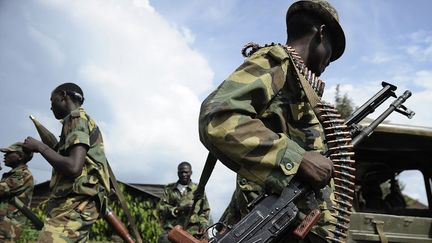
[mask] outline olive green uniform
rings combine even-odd
[[[158,211],[160,219],[164,232],[158,242],[167,242],[167,232],[172,229],[176,225],[180,225],[190,233],[195,236],[202,234],[204,230],[208,227],[210,210],[208,201],[205,195],[204,195],[203,199],[198,200],[196,205],[190,218],[189,222],[186,227],[185,225],[188,219],[187,213],[183,212],[179,212],[179,208],[185,205],[191,205],[193,202],[194,193],[197,188],[197,184],[192,182],[187,185],[184,192],[182,194],[177,187],[179,182],[166,185],[164,189],[164,193],[161,199],[158,207]]]
[[[84,165],[81,174],[77,177],[73,178],[64,176],[57,171],[53,170],[50,186],[51,192],[46,211],[47,215],[44,227],[38,238],[38,242],[85,242],[88,240],[90,227],[98,218],[106,203],[106,197],[109,190],[109,180],[107,162],[105,154],[102,136],[95,122],[86,113],[82,107],[71,112],[63,121],[63,125],[59,143],[57,146],[59,153],[64,156],[68,156],[68,149],[75,145],[79,144],[88,147]]]
[[[4,173],[0,182],[0,242],[13,242],[17,240],[22,230],[22,226],[26,223],[26,218],[14,205],[11,201],[15,196],[19,199],[28,207],[30,207],[31,200],[34,187],[34,182],[32,174],[28,169],[27,165],[21,165],[15,168],[14,168],[8,172]]]
[[[229,206],[223,216],[222,220],[230,224],[234,224],[249,212],[245,206],[264,191],[276,193],[280,193],[283,188],[288,185],[297,172],[305,151],[315,150],[320,151],[324,149],[322,126],[313,112],[300,85],[297,73],[286,51],[278,44],[258,50],[239,67],[213,92],[205,100],[202,104],[199,121],[200,140],[220,160],[227,166],[238,174],[236,190]],[[325,238],[330,233],[325,229],[334,218],[330,215],[332,192],[331,186],[326,186],[317,197],[318,203],[321,210],[322,216],[318,224],[312,231]],[[297,204],[301,211],[308,212],[308,208],[311,202],[302,201]]]

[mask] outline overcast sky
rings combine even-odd
[[[285,43],[285,12],[292,1],[188,0],[181,1],[163,0],[148,1],[144,0],[73,0],[0,0],[0,109],[2,124],[0,128],[0,146],[5,146],[29,136],[39,137],[28,117],[31,113],[56,134],[60,134],[60,124],[50,112],[50,92],[60,83],[74,81],[83,88],[86,100],[84,106],[87,111],[98,123],[104,136],[108,158],[119,180],[134,183],[166,184],[177,180],[176,167],[180,161],[189,161],[193,166],[193,180],[198,181],[206,156],[206,151],[199,141],[197,123],[200,104],[209,93],[243,61],[240,50],[245,43],[252,41],[262,44],[273,42]],[[389,117],[391,122],[432,127],[432,114],[429,107],[432,100],[432,30],[430,12],[432,4],[429,0],[406,1],[402,0],[333,0],[333,4],[338,10],[347,41],[346,50],[342,58],[331,64],[322,76],[326,83],[325,100],[332,101],[336,84],[341,84],[342,92],[347,92],[357,106],[381,88],[381,81],[386,81],[398,86],[398,94],[409,88],[414,94],[405,105],[418,113],[411,121],[397,113]],[[219,163],[206,188],[214,219],[218,219],[230,199],[236,175]],[[38,154],[29,164],[38,184],[50,178],[51,166]],[[411,195],[416,196],[418,192],[412,191]]]

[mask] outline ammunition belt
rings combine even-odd
[[[318,117],[324,129],[325,139],[328,149],[329,158],[332,160],[334,167],[334,174],[333,178],[335,186],[334,191],[334,203],[333,208],[335,212],[331,215],[337,220],[335,222],[331,221],[330,223],[334,224],[335,229],[329,231],[333,233],[333,236],[328,236],[327,239],[333,242],[340,243],[345,242],[350,224],[350,217],[354,194],[355,176],[354,160],[352,159],[354,154],[351,135],[348,128],[338,112],[333,106],[321,103],[319,103],[316,108]]]

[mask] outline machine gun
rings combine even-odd
[[[296,205],[298,199],[306,197],[313,197],[313,192],[309,186],[298,179],[294,177],[289,185],[284,189],[280,195],[270,194],[263,194],[250,203],[251,212],[240,221],[232,227],[224,225],[223,223],[217,223],[213,227],[217,231],[209,236],[208,242],[216,242],[220,243],[231,242],[275,242],[288,234],[292,234],[296,237],[302,239],[307,235],[312,227],[319,218],[320,214],[319,209],[312,209],[310,213],[305,217],[299,225],[295,225],[299,218],[300,213]],[[366,138],[371,135],[375,128],[381,123],[395,110],[411,119],[415,113],[402,105],[411,95],[411,92],[407,90],[401,96],[397,97],[394,92],[398,87],[382,81],[383,88],[363,105],[359,108],[344,122],[343,126],[336,126],[330,127],[333,131],[328,138],[326,133],[327,143],[337,143],[341,141],[348,141],[349,145],[338,145],[339,147],[347,150],[335,155],[335,150],[331,148],[324,155],[333,159],[353,164],[354,160],[349,159],[349,155],[354,154],[349,151]],[[343,230],[336,230],[334,233],[336,237],[328,239],[334,242],[343,242],[346,237],[349,224],[349,213],[351,206],[349,202],[342,202],[347,207],[338,210],[345,213],[345,216],[339,216],[337,224]],[[391,97],[396,98],[384,112],[370,124],[364,128],[358,124],[362,120],[384,102]],[[198,240],[194,241],[182,236],[188,233],[180,228],[176,228],[170,232],[171,236],[170,239],[174,242],[203,242]],[[346,132],[333,132],[335,127],[344,127],[347,131],[349,128],[349,139],[342,137],[331,141],[327,139],[335,134],[342,135]],[[348,179],[340,179],[346,184],[338,185],[345,190],[352,191],[349,187],[354,187],[354,182],[348,180],[351,176],[347,173]],[[332,109],[325,105],[321,105],[321,111],[332,111]],[[345,165],[338,165],[339,168],[346,169],[354,171]],[[344,174],[344,170],[335,170],[336,173]],[[344,156],[348,155],[348,159],[341,158],[342,154]],[[334,123],[333,120],[329,123]]]

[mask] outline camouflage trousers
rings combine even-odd
[[[7,217],[5,217],[0,219],[0,243],[4,243],[15,242],[19,237],[22,231],[22,225],[17,222],[16,223],[14,219],[10,219]]]
[[[56,200],[50,200],[47,206],[47,217],[44,223],[44,227],[40,233],[37,242],[42,243],[49,243],[53,242],[58,243],[87,242],[89,237],[89,232],[92,224],[98,219],[99,215],[98,209],[95,202],[92,200],[87,201],[71,199],[60,200],[54,199]]]

